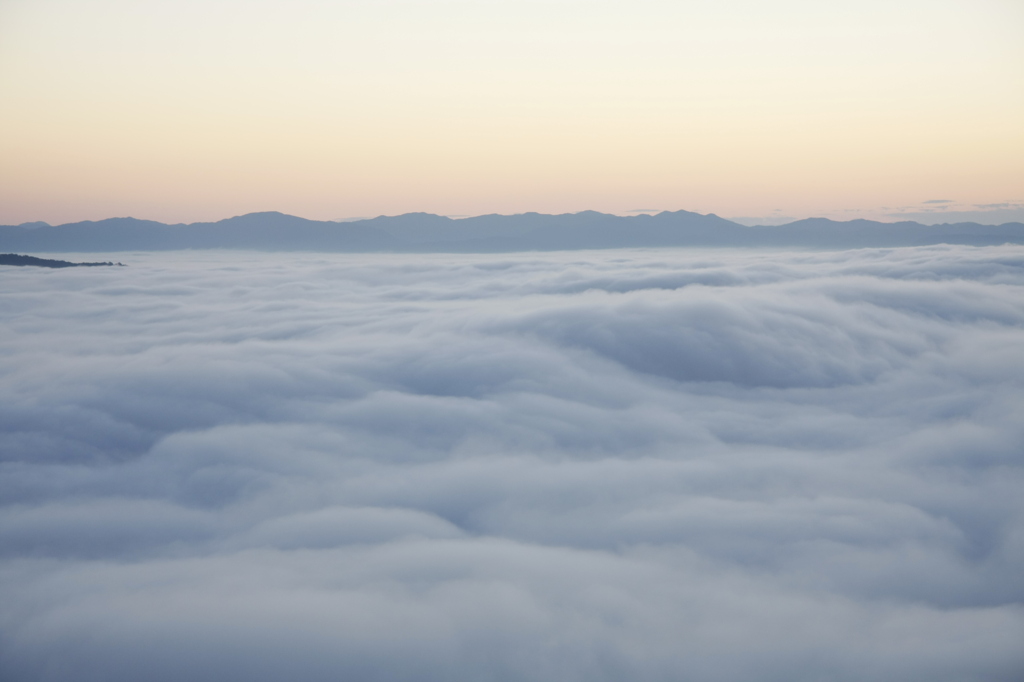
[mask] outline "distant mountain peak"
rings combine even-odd
[[[534,212],[512,215],[493,214],[455,219],[422,211],[347,222],[311,220],[275,211],[254,212],[214,222],[171,225],[132,218],[114,218],[52,226],[41,222],[24,226],[0,226],[0,250],[48,252],[99,252],[137,250],[202,249],[240,249],[353,252],[378,251],[435,252],[494,252],[644,247],[782,247],[828,249],[906,246],[946,243],[981,245],[1024,242],[1024,225],[1015,222],[999,226],[960,224],[927,226],[912,222],[884,223],[861,219],[843,222],[817,217],[780,225],[748,227],[713,214],[704,214],[683,210],[623,216],[590,210],[554,215]]]

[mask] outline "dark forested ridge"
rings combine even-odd
[[[423,213],[388,216],[349,222],[316,221],[274,212],[254,213],[215,222],[171,225],[132,218],[114,218],[53,226],[39,223],[0,227],[0,249],[13,251],[88,252],[225,248],[281,251],[390,252],[497,252],[635,247],[796,247],[832,249],[926,245],[944,243],[982,246],[1006,243],[1024,243],[1024,224],[983,225],[972,223],[925,225],[914,222],[885,223],[866,220],[840,222],[818,217],[777,226],[745,226],[716,216],[680,211],[626,217],[587,211],[581,213],[553,215],[534,213],[511,215],[487,215],[458,219]]]
[[[89,262],[77,263],[61,260],[37,258],[32,256],[9,253],[10,254],[0,254],[0,265],[17,266],[34,266],[52,268],[107,266],[123,266],[123,263],[103,262]]]

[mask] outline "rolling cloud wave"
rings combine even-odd
[[[0,405],[0,669],[9,680],[279,680],[480,680],[1017,680],[1023,672],[1024,461],[1024,247],[935,246],[822,253],[644,250],[500,255],[349,255],[186,252],[124,256],[129,268],[3,272]]]

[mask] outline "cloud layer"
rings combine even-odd
[[[350,255],[183,252],[126,256],[127,269],[5,270],[0,301],[0,501],[0,676],[5,680],[697,680],[1018,680],[1024,672],[1024,497],[1024,422],[1024,247],[936,247],[823,253],[644,250],[504,255]]]

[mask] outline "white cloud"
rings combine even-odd
[[[1013,680],[1022,674],[1024,526],[1020,445],[1024,440],[1024,247],[938,247],[822,253],[656,250],[487,255],[135,254],[124,269],[3,272],[0,403],[0,666],[10,680],[348,679],[711,680],[787,679]]]

